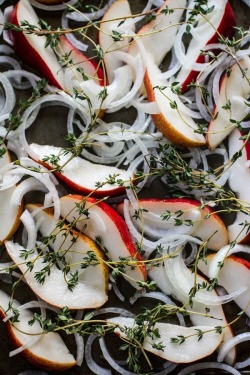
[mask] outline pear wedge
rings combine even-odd
[[[39,323],[36,320],[33,325],[27,323],[33,319],[33,313],[27,309],[20,309],[18,321],[11,323],[9,319],[5,324],[10,338],[14,346],[17,348],[29,343],[31,339],[38,335],[41,337],[34,344],[21,352],[22,355],[31,363],[41,369],[52,371],[65,371],[75,366],[76,362],[73,356],[69,351],[59,334],[54,332],[43,333]],[[10,296],[0,290],[0,315],[3,319],[8,315],[9,305],[11,300]],[[12,306],[14,308],[18,310],[20,306],[20,303],[14,300]]]

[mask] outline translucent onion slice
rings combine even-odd
[[[88,339],[86,343],[85,354],[85,359],[88,366],[91,371],[95,374],[100,375],[100,374],[105,375],[112,375],[112,374],[111,370],[106,369],[98,365],[93,358],[92,353],[92,346],[94,342],[98,337],[97,335],[91,335]]]
[[[176,306],[177,308],[177,305],[165,294],[161,292],[155,292],[141,293],[140,291],[136,291],[134,295],[130,299],[130,303],[133,304],[140,298],[149,298],[158,300],[164,303],[164,304]],[[186,326],[186,324],[183,315],[179,313],[175,313],[178,318],[179,322],[181,326]]]
[[[5,73],[0,73],[0,83],[2,86],[4,90],[5,94],[5,101],[4,105],[1,109],[0,111],[0,115],[3,115],[7,113],[11,113],[14,108],[16,101],[15,93],[11,84]]]
[[[69,5],[73,5],[78,1],[76,0],[71,0],[66,2],[62,4],[44,4],[39,2],[35,0],[30,0],[31,3],[33,7],[47,11],[58,11],[66,9]]]
[[[245,332],[235,336],[229,340],[226,341],[220,348],[217,359],[218,362],[222,362],[229,351],[235,346],[243,342],[249,341],[250,339],[250,332]]]
[[[11,49],[11,47],[4,44],[0,44],[0,54],[3,55],[9,55],[14,54],[14,51],[12,47]]]
[[[27,233],[27,244],[24,246],[28,249],[34,249],[36,245],[37,233],[37,231],[34,219],[33,218],[29,211],[26,208],[22,214],[20,218],[21,221]]]
[[[77,49],[84,52],[87,51],[88,47],[89,47],[88,44],[87,44],[83,42],[79,39],[77,39],[74,33],[67,33],[65,35],[69,42]],[[69,23],[69,19],[67,16],[69,13],[66,9],[63,13],[61,20],[61,23],[62,29],[66,29],[64,30],[70,29]]]
[[[35,337],[30,338],[28,342],[25,344],[24,344],[16,349],[13,350],[9,352],[9,357],[12,357],[22,352],[27,349],[31,348],[32,346],[38,342],[41,337],[42,336],[38,335]]]
[[[76,343],[77,349],[76,360],[76,364],[77,366],[81,366],[83,362],[85,350],[83,337],[78,333],[75,333],[74,335]]]
[[[68,18],[78,22],[84,22],[98,19],[103,17],[109,7],[115,0],[109,0],[108,3],[103,8],[99,9],[95,12],[88,13],[76,12],[71,12],[67,14],[67,16]]]
[[[38,191],[47,192],[48,190],[45,185],[33,177],[29,177],[23,181],[18,185],[13,193],[10,201],[10,205],[14,205],[16,206],[20,205],[23,198],[26,193],[32,191]]]
[[[194,371],[205,370],[216,369],[220,370],[225,371],[234,375],[241,375],[240,372],[233,368],[233,367],[226,364],[224,364],[216,362],[201,362],[203,363],[199,363],[191,365],[187,367],[186,367],[176,374],[179,375],[186,375],[196,372]]]
[[[210,279],[217,278],[219,274],[220,270],[219,264],[223,263],[224,259],[229,256],[235,253],[242,252],[249,254],[250,254],[250,247],[246,245],[236,244],[235,246],[227,245],[223,247],[217,252],[214,255],[211,261],[208,272],[208,275]]]
[[[0,36],[2,34],[4,22],[4,15],[1,9],[0,12]]]

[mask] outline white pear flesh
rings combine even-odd
[[[23,351],[23,352],[28,360],[41,368],[60,371],[61,370],[65,370],[74,366],[76,362],[73,356],[69,351],[59,334],[54,332],[43,333],[39,323],[36,320],[33,325],[27,323],[33,319],[33,313],[27,309],[19,309],[20,303],[14,300],[13,303],[13,308],[18,309],[20,314],[18,321],[12,324],[5,323],[8,327],[9,333],[15,346],[18,347],[29,344],[30,340],[38,335],[40,336],[38,340],[28,348]],[[4,317],[8,315],[8,313],[10,298],[7,294],[0,290],[0,307],[1,313]]]
[[[99,41],[100,45],[104,54],[104,60],[108,81],[110,83],[112,83],[114,76],[114,71],[122,65],[122,62],[116,56],[113,52],[116,51],[121,51],[125,52],[128,50],[129,44],[131,37],[124,36],[119,40],[114,40],[112,36],[115,36],[114,32],[126,34],[128,27],[133,31],[134,29],[133,23],[129,25],[129,17],[127,21],[126,18],[131,16],[131,12],[128,0],[118,0],[111,4],[111,5],[100,22]],[[120,22],[124,19],[124,22]]]
[[[165,137],[175,144],[184,147],[197,147],[205,145],[205,139],[203,135],[198,133],[198,126],[192,118],[192,117],[184,112],[183,105],[178,95],[172,92],[170,83],[166,80],[161,78],[161,72],[153,60],[152,55],[147,55],[147,70],[144,81],[145,87],[147,91],[148,101],[156,101],[157,105],[158,105],[160,114],[152,115],[154,121],[157,128],[162,132]],[[172,108],[173,103],[176,103],[176,108]]]
[[[66,163],[62,171],[58,176],[73,189],[88,191],[92,191],[96,190],[96,183],[99,182],[104,185],[98,187],[97,192],[110,194],[120,188],[119,183],[112,184],[106,183],[110,176],[117,175],[116,179],[120,179],[129,185],[132,177],[130,173],[124,170],[115,167],[99,164],[95,164],[80,157],[73,157],[71,161],[67,161],[72,157],[72,153],[64,154],[62,148],[48,145],[41,145],[33,143],[30,146],[32,150],[32,157],[38,161],[42,161],[46,156],[49,157],[52,155],[59,156],[59,160],[58,164],[62,166]],[[48,164],[52,169],[53,165],[49,161],[44,164]]]
[[[58,230],[58,222],[53,225],[53,211],[50,209],[41,209],[41,206],[37,204],[29,204],[25,206],[32,215],[35,221],[37,228],[43,236],[47,236],[51,233],[56,234],[55,240],[50,243],[51,248],[57,253],[64,255],[66,263],[70,268],[70,272],[78,272],[78,280],[82,283],[96,288],[103,293],[105,302],[105,297],[108,286],[108,269],[103,260],[104,255],[103,254],[91,239],[75,230],[69,230],[65,225]],[[96,259],[99,264],[91,265],[81,270],[81,263],[84,263],[83,258],[87,256],[89,251],[95,255]]]
[[[223,343],[229,341],[233,336],[232,331],[227,321],[221,304],[214,305],[198,302],[196,295],[193,299],[193,306],[186,305],[189,299],[189,294],[179,290],[177,286],[178,283],[172,271],[172,263],[168,260],[164,262],[164,264],[157,267],[152,267],[148,272],[149,277],[154,280],[161,291],[167,295],[172,295],[191,311],[190,318],[191,322],[195,325],[203,325],[208,327],[212,327],[215,325],[224,327],[223,332],[224,334],[223,339]],[[226,356],[226,362],[231,365],[234,364],[236,356],[236,351],[233,347]],[[213,296],[215,299],[218,295],[214,289],[210,291],[203,290],[203,295],[205,294],[209,297]],[[196,282],[202,285],[203,282],[207,282],[202,276],[198,275],[197,276]],[[194,277],[194,276],[189,269],[190,277]]]
[[[247,56],[238,61],[231,67],[229,77],[226,73],[223,77],[220,88],[219,97],[216,103],[214,116],[216,117],[211,122],[208,129],[207,139],[209,147],[212,149],[216,148],[231,132],[235,127],[235,123],[233,123],[229,120],[241,121],[249,114],[249,108],[244,102],[249,98],[250,92],[250,87],[249,83],[250,77],[250,58]],[[225,109],[225,107],[230,101],[230,109]]]
[[[179,28],[179,24],[184,10],[187,4],[187,0],[166,0],[156,13],[156,18],[151,21],[145,25],[138,31],[136,36],[134,37],[135,41],[132,44],[128,52],[135,55],[139,50],[137,45],[136,40],[138,40],[143,44],[146,54],[151,54],[157,66],[159,66],[165,57],[172,47],[174,43],[176,34]],[[166,14],[165,15],[163,10],[167,8],[174,11]]]
[[[192,70],[192,66],[197,60],[201,52],[212,37],[215,35],[225,13],[225,8],[228,0],[208,0],[208,7],[214,7],[213,11],[206,15],[206,20],[201,14],[198,18],[198,21],[194,29],[198,29],[197,36],[192,38],[189,44],[185,55],[185,59],[181,61],[182,66],[176,77],[176,81],[182,83],[186,80]],[[187,19],[190,15],[190,12],[187,12]]]
[[[250,318],[250,263],[241,258],[234,256],[229,256],[224,259],[223,264],[219,271],[218,276],[218,285],[220,285],[229,293],[233,292],[242,288],[246,288],[246,290],[237,297],[236,297],[234,301]],[[208,277],[209,272],[209,268],[213,258],[213,254],[206,257],[206,262],[199,262],[198,266],[201,271]]]
[[[113,261],[120,261],[120,257],[138,257],[136,250],[126,225],[122,218],[117,213],[114,209],[105,204],[105,210],[101,208],[102,203],[98,204],[98,200],[88,199],[84,200],[84,207],[88,212],[88,220],[84,219],[84,215],[79,215],[79,211],[77,205],[81,204],[83,197],[74,195],[63,196],[60,200],[61,206],[61,216],[65,218],[68,222],[76,221],[76,228],[95,241],[98,236],[101,240],[101,244],[105,248],[107,257]],[[137,281],[145,281],[146,277],[146,272],[145,267],[140,265],[140,262],[135,259],[132,267],[126,265],[124,277],[133,286],[138,289]]]
[[[49,71],[50,73],[58,83],[61,88],[65,88],[64,74],[58,61],[53,49],[49,46],[45,48],[46,40],[47,42],[46,36],[38,36],[34,33],[24,32],[24,34],[28,44],[30,45],[29,48],[34,50],[34,52],[40,55],[40,59],[43,60],[46,65],[45,69]],[[27,21],[29,24],[34,25],[40,28],[39,23],[39,19],[33,8],[28,0],[20,0],[17,6],[17,18],[19,25],[23,21]],[[28,48],[27,46],[23,46],[23,48]]]
[[[138,207],[134,207],[130,202],[129,209],[131,219],[136,227],[141,230],[143,221],[143,230],[145,234],[154,237],[156,232],[160,239],[163,235],[179,233],[182,234],[190,234],[200,238],[204,241],[208,241],[207,244],[210,250],[219,250],[228,243],[228,236],[227,229],[225,225],[218,215],[212,214],[212,210],[206,207],[202,209],[199,208],[200,202],[184,198],[182,199],[168,199],[164,200],[150,199],[145,199],[138,200]],[[135,210],[140,208],[142,218],[135,218]],[[119,213],[123,214],[124,205],[120,203],[117,207]],[[175,219],[178,219],[187,222],[177,226]],[[171,217],[167,220],[162,219],[166,213],[171,213]],[[190,219],[194,223],[190,226],[186,225]],[[184,212],[180,215],[180,211]]]
[[[5,245],[9,255],[22,272],[27,283],[37,296],[38,296],[43,300],[52,305],[61,308],[66,306],[70,309],[75,309],[96,308],[102,306],[107,300],[107,295],[101,290],[94,286],[79,281],[73,289],[72,291],[69,289],[64,277],[63,272],[55,266],[45,262],[42,256],[39,257],[38,251],[36,250],[24,260],[22,256],[22,251],[25,251],[24,247],[10,241],[6,241]],[[46,265],[50,266],[50,273],[46,275],[45,279],[43,283],[39,282],[36,278],[36,274],[42,271]],[[33,262],[34,266],[30,271],[27,266],[27,262]]]
[[[241,135],[240,131],[236,129],[230,134],[228,143],[229,151],[229,158],[231,159],[233,155],[241,150],[241,154],[236,160],[230,167],[230,171],[228,181],[229,186],[236,195],[238,199],[242,201],[244,205],[248,206],[249,199],[250,185],[250,170],[247,164],[248,157],[247,156],[246,147],[244,147],[244,140],[240,139]],[[249,238],[248,227],[249,226],[243,227],[244,223],[249,223],[249,213],[238,210],[236,216],[235,220],[232,224],[228,226],[229,240],[230,242],[235,241],[238,243],[243,243],[247,242]]]
[[[13,186],[6,189],[0,191],[0,217],[2,218],[0,228],[0,245],[6,240],[10,238],[14,233],[18,227],[20,223],[20,218],[22,211],[23,204],[19,204],[21,205],[10,204],[11,198],[17,186]],[[0,159],[0,169],[9,164],[11,160],[8,150],[6,152]]]
[[[157,323],[154,325],[154,329],[158,329],[160,337],[154,340],[149,336],[146,337],[143,343],[143,348],[148,351],[160,357],[175,363],[189,363],[200,359],[206,357],[214,352],[220,344],[224,334],[218,334],[214,327],[200,326],[186,327],[165,323]],[[126,333],[121,329],[126,328],[130,328],[137,327],[133,318],[116,317],[108,320],[108,323],[112,323],[118,326],[114,331],[123,338],[126,338]],[[171,338],[176,338],[181,335],[188,338],[181,344],[171,342]],[[153,348],[152,344],[161,344],[165,347],[161,350]],[[205,332],[203,337],[198,341],[198,330]]]

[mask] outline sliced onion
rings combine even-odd
[[[14,108],[16,100],[15,94],[12,86],[10,82],[5,73],[0,73],[0,83],[3,87],[5,94],[5,102],[3,107],[2,107],[0,111],[0,115],[2,115],[7,113],[11,113]]]
[[[27,349],[28,349],[38,342],[41,337],[41,336],[39,333],[37,336],[30,338],[28,342],[25,344],[21,346],[16,349],[9,352],[9,357],[12,357],[22,352]]]
[[[216,369],[229,372],[230,373],[234,375],[241,375],[239,371],[230,366],[229,365],[216,362],[201,362],[203,363],[199,363],[191,365],[183,369],[179,372],[178,371],[177,375],[187,375],[192,373],[196,371],[203,370]]]
[[[13,266],[14,264],[14,262],[7,262],[5,263],[0,263],[0,273],[7,273],[9,272],[9,268]]]
[[[10,21],[10,16],[13,10],[13,6],[8,6],[10,7],[6,7],[4,11],[4,16],[2,21],[1,19],[1,15],[0,18],[0,24],[2,24],[6,23]],[[10,30],[3,30],[3,39],[7,44],[12,45],[13,45],[13,38],[12,38]],[[1,28],[0,30],[0,35],[1,33]]]
[[[29,177],[23,181],[18,185],[13,193],[10,201],[10,205],[20,206],[18,205],[20,205],[23,198],[26,193],[32,191],[39,191],[46,192],[48,191],[45,185],[33,177]]]
[[[217,359],[218,362],[222,362],[229,351],[235,346],[243,342],[248,341],[250,340],[250,332],[245,332],[235,336],[221,345],[220,348]]]
[[[125,301],[125,297],[120,291],[118,287],[116,282],[115,281],[111,279],[112,287],[113,290],[118,299],[123,302]]]
[[[136,108],[139,112],[140,111],[144,113],[151,114],[156,114],[160,113],[160,110],[156,102],[154,100],[154,102],[140,101],[133,99],[131,102],[132,106]]]
[[[68,18],[78,22],[84,22],[98,19],[102,17],[110,6],[115,0],[109,0],[108,4],[106,4],[103,8],[99,9],[95,12],[88,13],[76,12],[71,12],[67,14],[67,16]]]
[[[116,314],[120,316],[134,318],[135,316],[133,313],[123,308],[115,307],[108,307],[106,308],[102,308],[93,312],[93,316],[97,316],[105,314]]]
[[[31,3],[33,7],[47,11],[58,11],[66,9],[68,5],[73,5],[78,1],[76,0],[71,0],[61,4],[44,4],[39,2],[35,0],[30,0]]]
[[[74,335],[76,343],[77,349],[76,360],[76,364],[77,366],[81,366],[83,362],[84,356],[84,342],[83,338],[79,333],[75,333]]]
[[[236,362],[234,367],[237,369],[240,369],[245,368],[249,366],[250,366],[250,357],[245,360],[240,362]]]
[[[250,254],[250,247],[246,245],[236,244],[236,245],[232,247],[231,245],[226,245],[223,247],[217,252],[214,255],[209,266],[208,275],[210,279],[217,278],[219,274],[220,269],[219,264],[223,263],[224,259],[229,256],[235,253],[239,252],[243,252],[249,254]]]
[[[130,65],[135,75],[134,83],[130,91],[122,98],[115,101],[109,106],[108,113],[112,113],[131,103],[135,96],[138,92],[143,82],[143,81],[145,70],[146,64],[145,66],[145,61],[141,56],[141,54],[137,54],[134,58],[133,56],[128,54],[128,53],[123,52],[119,51],[121,52],[115,52],[118,58]]]
[[[19,306],[18,309],[20,311],[28,309],[37,308],[50,310],[56,313],[58,313],[59,309],[55,307],[48,304],[44,301],[38,300],[40,301],[30,301],[24,304]],[[14,315],[15,314],[11,312],[7,314],[7,316],[2,320],[5,322],[12,318]]]
[[[28,249],[34,249],[36,244],[37,232],[35,222],[32,216],[28,210],[26,208],[22,214],[20,218],[20,219],[24,226],[26,230],[27,234],[27,243],[25,247]]]
[[[88,44],[82,42],[81,40],[77,39],[74,33],[67,33],[65,35],[69,42],[77,49],[84,52],[88,49]],[[66,29],[64,30],[70,29],[69,24],[69,18],[67,17],[69,13],[68,12],[66,9],[63,13],[61,20],[61,23],[62,29]]]
[[[113,359],[109,353],[106,346],[105,342],[103,338],[100,338],[99,341],[102,352],[105,359],[109,364],[112,368],[120,374],[125,375],[136,375],[136,373],[128,371],[121,367],[118,363],[118,362]]]
[[[12,47],[2,44],[0,44],[0,54],[3,55],[9,55],[14,54],[14,51]]]
[[[92,356],[92,348],[93,342],[99,337],[96,335],[91,335],[88,339],[86,343],[86,350],[85,359],[88,366],[93,373],[99,375],[112,375],[112,374],[111,370],[106,369],[98,365],[94,360]]]
[[[130,303],[133,304],[137,301],[138,298],[152,298],[160,301],[164,303],[164,304],[176,306],[177,308],[177,305],[165,294],[161,292],[155,292],[141,293],[140,291],[136,291],[134,295],[130,299]],[[178,313],[176,313],[176,315],[178,318],[181,326],[186,326],[186,324],[182,314]]]
[[[186,266],[182,257],[179,255],[178,257],[169,259],[167,263],[168,263],[166,271],[170,280],[172,284],[184,298],[188,296],[191,289],[194,285],[194,276],[191,272]],[[195,296],[195,301],[202,303],[206,305],[217,305],[226,303],[231,301],[244,292],[247,288],[242,288],[224,296],[218,296],[210,295],[209,292],[201,290],[198,291]]]

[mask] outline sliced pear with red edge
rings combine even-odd
[[[175,37],[178,30],[181,18],[187,4],[187,0],[166,0],[157,11],[154,18],[149,22],[147,23],[139,30],[134,38],[135,40],[131,45],[129,52],[134,55],[138,52],[138,48],[136,40],[140,40],[140,43],[142,43],[145,49],[146,54],[150,54],[158,67],[171,49],[174,43]]]
[[[195,81],[199,73],[200,72],[193,69],[193,64],[198,63],[205,63],[205,56],[200,53],[208,45],[217,43],[221,37],[231,38],[235,33],[236,22],[234,13],[230,3],[226,0],[207,0],[206,9],[213,9],[205,15],[200,14],[198,17],[198,21],[194,29],[194,33],[188,46],[185,55],[185,60],[181,59],[182,66],[176,77],[176,81],[180,83],[183,91],[187,90],[190,83]],[[188,22],[191,13],[187,11],[186,21]],[[216,49],[211,51],[216,54]],[[178,39],[178,45],[180,45],[180,41]],[[184,24],[183,28],[186,27]]]
[[[21,353],[29,362],[43,370],[54,371],[64,371],[69,369],[76,365],[76,361],[73,356],[69,351],[59,334],[55,332],[50,332],[44,333],[41,328],[37,320],[31,326],[28,322],[32,320],[34,316],[30,310],[26,309],[19,309],[20,303],[14,300],[12,301],[10,297],[2,291],[0,291],[0,316],[4,319],[11,312],[9,309],[9,303],[12,302],[12,307],[18,310],[19,314],[18,320],[13,323],[11,323],[8,319],[5,324],[8,331],[9,336],[13,344],[17,348],[28,344],[39,335],[38,340],[29,347],[21,352]]]
[[[242,288],[246,288],[246,290],[233,300],[250,318],[250,293],[249,295],[250,287],[250,262],[247,260],[235,255],[224,258],[223,263],[219,268],[218,279],[218,285],[222,286],[228,293],[231,293]],[[199,262],[198,265],[199,268],[207,277],[209,273],[209,268],[215,254],[211,254],[206,257],[206,262]]]
[[[104,261],[104,253],[98,248],[93,240],[76,230],[69,229],[66,225],[61,226],[59,231],[57,228],[59,223],[55,223],[55,227],[51,231],[54,221],[54,214],[52,208],[42,209],[42,205],[36,204],[27,204],[26,208],[32,215],[35,221],[37,228],[42,235],[44,237],[48,236],[53,230],[53,234],[56,234],[56,238],[50,244],[51,248],[57,253],[64,255],[65,261],[70,268],[70,272],[78,272],[78,281],[96,288],[102,292],[105,300],[108,288],[108,268]],[[82,263],[84,266],[84,258],[90,253],[94,254],[94,262],[85,268],[81,267]],[[73,242],[73,238],[76,240]]]
[[[53,164],[48,159],[54,155],[55,157],[59,156],[59,161],[57,161],[57,165],[64,166],[62,172],[55,172],[56,176],[71,188],[74,192],[84,194],[91,194],[97,197],[103,197],[119,195],[125,192],[126,186],[129,186],[133,178],[129,172],[115,167],[99,164],[95,164],[82,158],[79,156],[74,157],[68,163],[68,160],[74,155],[70,153],[65,154],[62,148],[48,145],[40,145],[33,143],[30,146],[33,152],[31,156],[37,161],[45,166],[49,169],[53,169]],[[114,183],[106,183],[114,176]],[[119,184],[119,180],[123,182],[123,184]]]
[[[241,121],[249,114],[249,106],[246,105],[245,101],[249,98],[250,92],[250,86],[249,82],[250,78],[250,60],[249,56],[245,56],[241,60],[237,61],[230,67],[228,72],[225,72],[221,79],[219,95],[218,99],[216,102],[213,113],[213,117],[209,125],[207,135],[207,140],[208,146],[212,149],[216,148],[231,132],[236,127],[236,122]]]
[[[148,54],[147,59],[147,70],[144,79],[144,84],[146,89],[149,102],[155,101],[159,108],[159,114],[152,114],[152,118],[157,128],[162,132],[165,137],[177,146],[186,147],[197,147],[205,145],[205,138],[199,131],[199,127],[192,118],[186,113],[181,100],[177,94],[172,90],[171,85],[167,80],[161,78],[161,72],[154,61],[153,56]]]
[[[116,56],[112,51],[120,51],[127,52],[129,44],[131,37],[118,36],[127,33],[127,23],[131,14],[130,6],[128,0],[117,0],[112,3],[103,17],[100,23],[99,38],[99,43],[101,48],[104,55],[104,62],[107,75],[108,82],[112,83],[114,76],[114,71],[122,65],[122,62]],[[135,26],[130,25],[130,29],[133,31]],[[125,19],[128,17],[128,20]]]
[[[220,344],[223,338],[223,334],[217,333],[215,327],[199,326],[187,327],[166,323],[157,323],[152,326],[159,332],[159,337],[153,339],[149,329],[149,334],[145,338],[142,345],[145,350],[169,361],[176,363],[189,363],[208,356],[214,352]],[[123,338],[129,340],[126,333],[127,328],[130,332],[133,328],[138,329],[138,326],[133,318],[120,317],[111,318],[107,320],[108,323],[116,326],[114,332]],[[177,339],[182,337],[186,338],[181,345],[177,342],[172,342],[172,339]],[[204,332],[203,338],[199,339],[198,336],[198,332]],[[156,348],[157,344],[161,344],[162,350]],[[145,322],[145,326],[147,327],[147,322]]]
[[[70,280],[73,273],[69,273],[65,274],[63,270],[59,269],[57,265],[45,260],[41,252],[36,249],[24,259],[22,255],[26,249],[18,244],[10,241],[5,241],[5,246],[9,255],[19,268],[29,286],[39,298],[54,306],[61,308],[66,306],[70,309],[84,309],[97,308],[103,305],[107,300],[106,287],[105,283],[100,284],[95,280],[95,276],[102,275],[102,280],[106,279],[103,272],[95,271],[93,266],[92,273],[87,274],[88,278],[85,280],[84,275],[79,277],[75,285],[69,287]],[[84,240],[75,233],[68,235],[68,240],[76,249],[76,251],[80,251],[81,246],[86,249],[86,244]],[[91,245],[88,251],[95,251]],[[46,268],[49,272],[44,271]],[[32,264],[32,268],[28,266]],[[38,277],[42,274],[42,278]]]
[[[49,46],[45,48],[46,42],[47,41],[46,36],[38,36],[33,33],[17,31],[12,31],[12,33],[14,48],[17,53],[26,64],[34,67],[53,85],[61,89],[65,88],[64,74],[52,48]],[[19,0],[19,1],[14,8],[10,18],[10,22],[18,27],[22,27],[21,22],[26,21],[30,24],[40,28],[39,23],[39,18],[28,0]]]
[[[250,158],[250,146],[247,142],[245,145],[245,140],[241,139],[242,135],[238,129],[234,129],[232,133],[230,134],[228,142],[229,154],[230,159],[239,152],[238,156],[234,162],[230,167],[228,182],[229,186],[236,195],[239,200],[242,201],[242,205],[247,207],[245,213],[243,209],[237,211],[235,221],[228,226],[229,240],[231,242],[235,241],[238,243],[248,243],[250,239],[250,234],[248,225],[245,228],[244,224],[250,222],[249,217],[249,208],[250,176],[250,172],[249,165],[246,164]]]
[[[4,241],[8,239],[15,233],[18,228],[20,224],[20,217],[23,211],[23,202],[19,205],[10,204],[11,198],[17,186],[13,186],[6,189],[0,191],[0,214],[2,218],[0,228],[0,247]],[[8,149],[5,153],[0,159],[0,169],[7,165],[7,164],[11,162],[11,158]]]
[[[151,235],[159,232],[159,238],[168,232],[173,233],[176,229],[180,228],[180,225],[177,226],[178,220],[183,221],[181,233],[185,234],[188,229],[190,234],[200,238],[204,241],[208,241],[207,246],[212,250],[219,250],[220,248],[228,243],[228,235],[226,226],[218,215],[209,207],[206,206],[200,210],[201,203],[193,199],[186,198],[168,199],[159,199],[150,198],[146,199],[138,199],[138,209],[142,212],[143,220],[143,229],[145,234]],[[129,210],[131,218],[135,226],[140,230],[142,226],[141,223],[140,218],[136,219],[135,214],[136,209],[129,203]],[[123,214],[124,204],[120,203],[117,207],[118,212]],[[169,220],[164,220],[164,215],[170,215]],[[190,226],[190,221],[194,223]]]
[[[228,323],[221,304],[205,304],[197,301],[196,295],[192,300],[192,306],[188,303],[190,295],[181,291],[177,287],[178,282],[175,281],[172,270],[172,260],[166,260],[164,263],[157,266],[152,267],[148,270],[148,274],[151,279],[156,282],[156,284],[163,293],[173,295],[175,299],[179,300],[190,312],[189,316],[193,325],[203,325],[207,327],[214,327],[214,325],[223,327],[223,343],[229,340],[233,337],[233,333],[231,327]],[[235,347],[230,350],[226,357],[226,362],[231,365],[234,364],[236,357],[236,352]],[[202,292],[209,298],[217,298],[218,296],[215,290],[213,289],[209,291],[203,290]],[[202,283],[207,283],[207,280],[197,273],[196,278],[196,283],[202,285]],[[189,276],[194,278],[194,274],[187,267],[187,272],[191,273]]]
[[[141,263],[142,259],[131,237],[126,224],[123,219],[112,207],[105,203],[94,198],[88,198],[78,195],[68,195],[60,198],[61,208],[61,216],[70,222],[74,221],[77,228],[93,240],[98,240],[101,244],[107,256],[111,261],[120,262],[124,259],[133,263],[125,266],[123,275],[126,280],[137,289],[141,288],[138,282],[145,282],[147,277],[146,269],[143,263]],[[115,267],[116,263],[112,266]]]
[[[99,65],[92,59],[88,57],[72,45],[66,37],[62,35],[60,38],[59,42],[55,49],[57,56],[62,63],[65,57],[68,57],[70,61],[69,66],[66,66],[63,70],[64,72],[68,69],[72,70],[75,74],[75,78],[79,80],[79,82],[92,79],[100,85],[104,85],[104,75],[103,71]]]
[[[26,64],[32,66],[38,70],[48,81],[51,84],[62,90],[67,89],[65,81],[65,74],[64,67],[62,66],[57,58],[55,53],[50,46],[45,47],[47,40],[46,36],[42,35],[37,35],[24,31],[12,31],[12,36],[15,50],[17,53]],[[95,78],[97,82],[102,83],[103,77],[103,72],[82,53],[72,46],[70,42],[63,36],[59,40],[56,50],[59,55],[68,55],[72,60],[72,64],[79,68],[83,69],[85,73],[85,77]],[[22,22],[26,21],[30,24],[40,28],[39,19],[36,13],[28,0],[19,0],[12,13],[10,18],[10,22],[18,27],[22,27]]]

